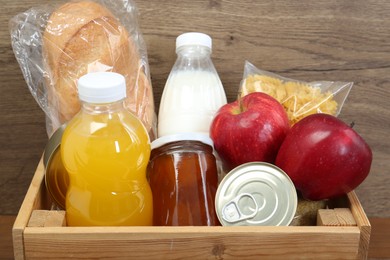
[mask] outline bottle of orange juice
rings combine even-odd
[[[70,181],[66,197],[66,217],[68,226],[108,226],[131,225],[152,225],[153,214],[152,195],[151,190],[146,178],[146,169],[150,155],[150,141],[146,130],[139,119],[125,109],[123,101],[126,95],[125,79],[122,75],[110,72],[97,72],[87,74],[80,78],[78,82],[79,98],[82,104],[81,110],[68,124],[64,132],[61,143],[61,154],[64,165],[69,174]]]

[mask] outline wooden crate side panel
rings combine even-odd
[[[26,194],[16,219],[15,220],[12,231],[14,252],[14,256],[16,260],[24,259],[24,255],[23,234],[25,228],[30,218],[31,214],[34,209],[40,209],[48,207],[48,197],[46,193],[44,178],[44,168],[43,163],[41,159],[37,167],[36,171]]]
[[[355,192],[351,192],[348,194],[348,198],[350,202],[350,208],[355,220],[357,224],[360,229],[359,255],[359,259],[367,259],[368,255],[370,238],[371,232],[371,226],[369,220],[366,215],[362,206]]]
[[[24,235],[25,253],[27,259],[51,259],[88,258],[111,259],[119,258],[152,259],[271,259],[358,259],[358,251],[360,232],[358,227],[229,227],[181,227],[177,228],[153,227],[127,227],[83,228],[65,227],[45,228],[27,227]]]
[[[24,250],[23,237],[23,233],[24,229],[19,226],[14,226],[12,230],[12,236],[13,244],[14,256],[15,260],[23,260],[24,258]]]

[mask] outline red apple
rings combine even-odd
[[[267,94],[255,92],[244,96],[241,100],[226,104],[219,109],[214,118],[211,124],[210,131],[210,136],[214,143],[215,149],[223,162],[226,169],[230,170],[239,165],[247,162],[260,161],[274,163],[278,150],[290,127],[287,114],[281,104],[275,99]]]
[[[277,156],[275,164],[286,172],[290,177],[294,183],[297,189],[301,191],[302,195],[309,200],[321,200],[336,197],[351,191],[361,184],[369,173],[372,160],[372,153],[370,147],[356,131],[339,119],[333,116],[324,114],[315,114],[306,117],[295,124],[290,130],[281,146]]]

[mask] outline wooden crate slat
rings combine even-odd
[[[150,259],[173,259],[184,258],[207,259],[333,259],[366,259],[371,228],[370,224],[355,193],[351,192],[336,205],[349,207],[358,226],[341,227],[317,226],[262,227],[28,227],[27,225],[33,210],[50,210],[50,201],[44,185],[44,170],[42,160],[38,166],[13,228],[13,236],[15,259],[42,259],[93,258],[106,259],[125,258]]]
[[[292,259],[296,258],[305,259],[357,259],[358,251],[356,246],[359,242],[360,232],[357,227],[333,227],[329,228],[307,227],[178,227],[174,228],[160,227],[94,227],[38,228],[34,227],[25,229],[25,246],[26,254],[32,259],[43,259],[55,255],[58,259],[71,257],[104,258],[113,258],[118,257],[144,259],[187,259],[191,258],[200,259],[252,259],[256,257],[278,259]]]

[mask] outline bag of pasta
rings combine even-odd
[[[305,82],[283,77],[273,73],[259,69],[246,60],[244,71],[244,77],[239,90],[239,98],[253,92],[262,92],[268,94],[278,100],[284,107],[288,115],[291,126],[308,115],[318,113],[324,113],[338,116],[345,101],[353,85],[353,82],[343,82],[325,81]]]

